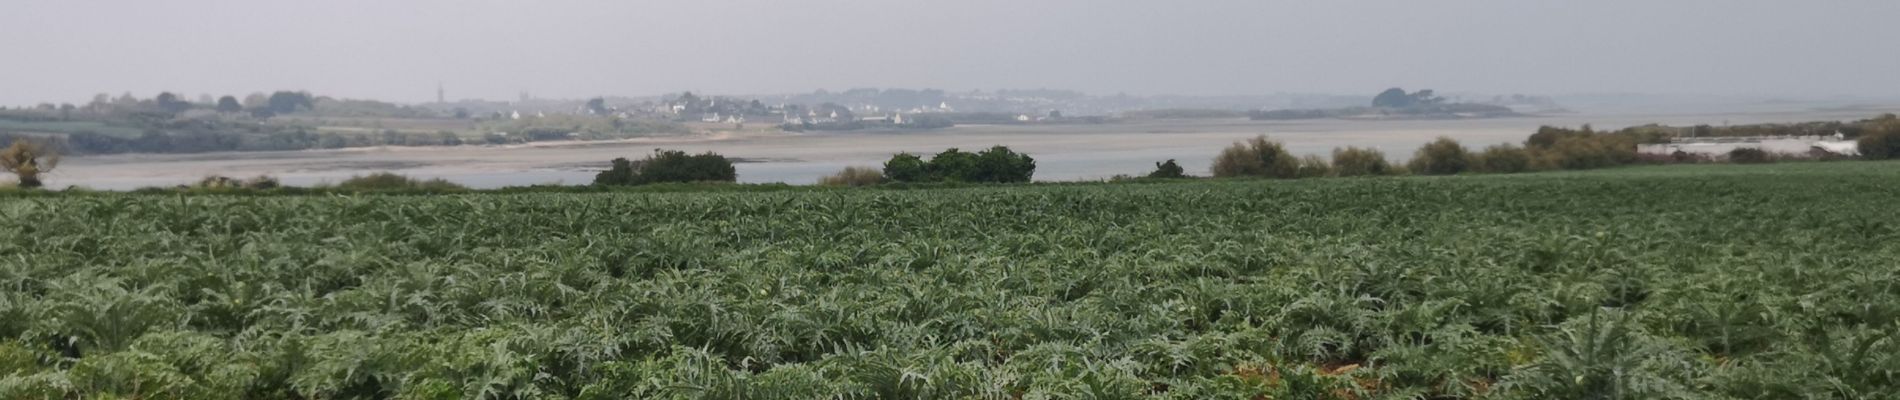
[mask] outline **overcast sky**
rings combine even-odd
[[[944,89],[1055,88],[1101,93],[1161,94],[1372,93],[1389,86],[1487,93],[1631,93],[1890,96],[1900,90],[1900,34],[1891,25],[1900,1],[1604,1],[1140,1],[1062,0],[857,1],[199,1],[0,1],[0,104],[87,100],[97,92],[233,94],[298,88],[333,96],[411,102],[433,100],[439,80],[452,98],[512,99],[523,90],[540,97],[647,95],[687,90],[721,93],[778,93],[859,87],[940,88]]]

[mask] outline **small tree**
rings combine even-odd
[[[233,113],[240,112],[244,109],[242,105],[235,97],[226,95],[218,99],[216,107],[216,111],[223,113]]]
[[[976,154],[977,167],[974,176],[967,177],[966,181],[981,182],[1014,183],[1030,182],[1036,167],[1034,159],[1026,154],[1014,152],[1007,147],[998,145]]]
[[[1370,148],[1349,147],[1337,148],[1333,150],[1333,171],[1337,177],[1393,175],[1395,172],[1381,151]]]
[[[1187,177],[1184,172],[1184,168],[1178,165],[1174,159],[1170,159],[1163,162],[1156,163],[1156,170],[1147,175],[1148,178],[1157,178],[1166,179],[1185,178]]]
[[[1280,143],[1268,140],[1264,134],[1250,139],[1236,143],[1222,151],[1214,160],[1211,171],[1215,177],[1251,177],[1294,178],[1298,176],[1299,162]]]
[[[604,99],[597,97],[587,101],[585,107],[590,113],[596,115],[606,115],[609,111],[604,104]]]
[[[1415,153],[1414,158],[1408,163],[1408,168],[1412,173],[1427,175],[1450,175],[1464,172],[1470,168],[1470,157],[1467,150],[1458,142],[1448,137],[1441,137],[1424,145]]]
[[[19,188],[37,188],[42,186],[41,174],[51,172],[57,165],[60,159],[59,154],[43,142],[18,137],[9,147],[0,150],[0,168],[17,175]]]
[[[179,96],[169,92],[164,92],[155,97],[155,102],[159,108],[165,112],[173,114],[181,113],[191,108],[191,103],[184,100]]]
[[[594,180],[594,184],[599,185],[632,185],[634,174],[631,161],[623,157],[624,158],[616,158],[610,161],[610,168],[597,174]]]
[[[927,181],[950,181],[973,182],[977,173],[977,156],[973,153],[962,152],[956,148],[950,148],[932,157],[926,165]]]
[[[1760,148],[1746,147],[1738,147],[1727,153],[1728,162],[1740,164],[1751,164],[1772,163],[1776,160],[1772,154]]]
[[[304,92],[277,91],[268,96],[267,107],[270,112],[276,114],[289,114],[301,110],[309,110],[314,108],[314,101],[310,93]]]
[[[918,156],[907,153],[900,153],[895,155],[884,164],[883,176],[898,182],[923,182],[929,180],[927,168],[927,163]]]

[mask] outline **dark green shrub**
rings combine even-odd
[[[1415,153],[1413,158],[1408,164],[1408,168],[1412,173],[1427,175],[1450,175],[1466,172],[1470,167],[1471,162],[1469,152],[1457,141],[1448,137],[1441,137],[1424,145]]]
[[[1214,159],[1211,171],[1215,177],[1262,177],[1288,179],[1299,177],[1299,161],[1287,151],[1281,143],[1268,140],[1264,134],[1250,139],[1236,143],[1225,149]]]
[[[1760,148],[1744,147],[1734,149],[1727,153],[1728,162],[1740,164],[1752,164],[1771,163],[1775,161],[1774,155]]]
[[[905,153],[898,154],[885,164],[884,176],[898,182],[940,182],[944,181],[963,182],[1004,183],[1029,182],[1036,166],[1034,160],[1026,154],[1017,153],[1004,146],[995,146],[982,152],[974,153],[963,152],[955,148],[948,149],[925,161],[916,156]]]
[[[1332,168],[1335,175],[1342,177],[1392,175],[1397,173],[1380,150],[1369,148],[1349,147],[1343,148],[1337,148],[1333,150]]]
[[[926,165],[926,169],[929,181],[972,181],[965,178],[976,175],[977,155],[973,153],[963,152],[956,148],[950,148],[932,157]]]
[[[1148,178],[1162,178],[1166,179],[1179,178],[1183,178],[1187,177],[1184,172],[1184,168],[1178,165],[1174,159],[1170,159],[1163,162],[1156,163],[1156,170],[1147,175]]]
[[[907,153],[900,153],[895,155],[884,164],[883,175],[887,178],[899,182],[922,182],[928,180],[928,163],[918,156]]]
[[[995,146],[976,155],[977,161],[975,175],[965,176],[963,180],[969,182],[987,182],[1014,183],[1029,182],[1036,166],[1034,160],[1026,154],[1017,153],[1004,146]]]
[[[595,184],[604,185],[638,185],[655,183],[726,182],[736,181],[736,171],[732,163],[725,157],[709,152],[697,155],[690,155],[682,151],[657,149],[653,153],[643,160],[632,161],[622,158],[612,160],[611,168],[596,175]]]
[[[1900,158],[1900,128],[1888,125],[1874,128],[1863,134],[1857,141],[1858,150],[1863,158],[1871,160],[1883,160]]]

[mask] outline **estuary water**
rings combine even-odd
[[[1672,113],[1635,111],[1580,113],[1493,119],[1441,120],[1339,120],[1253,121],[1242,119],[1154,120],[1092,125],[966,125],[934,131],[906,132],[779,133],[757,130],[753,133],[642,139],[610,142],[541,143],[519,146],[400,147],[272,152],[243,152],[159,155],[151,154],[69,157],[46,179],[49,187],[77,186],[108,191],[187,184],[212,174],[239,178],[269,174],[290,185],[310,185],[338,181],[357,175],[386,170],[415,177],[440,178],[479,188],[540,184],[585,184],[614,157],[637,158],[657,148],[715,152],[741,160],[736,165],[740,182],[809,184],[848,165],[878,166],[896,152],[931,154],[953,147],[974,151],[1001,144],[1031,155],[1037,160],[1036,181],[1099,180],[1118,174],[1146,174],[1158,162],[1174,158],[1191,174],[1204,175],[1218,150],[1236,141],[1263,134],[1286,144],[1292,153],[1327,156],[1334,147],[1351,146],[1378,148],[1396,161],[1404,159],[1421,144],[1440,136],[1451,137],[1474,149],[1501,143],[1519,143],[1542,125],[1577,127],[1587,123],[1604,130],[1651,123],[1675,125],[1710,125],[1864,119],[1899,107],[1877,107],[1848,110],[1817,110],[1794,105],[1762,105],[1729,110]]]

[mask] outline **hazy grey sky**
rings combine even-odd
[[[199,1],[0,1],[0,104],[85,100],[99,92],[239,94],[277,89],[305,89],[325,95],[404,101],[432,101],[437,81],[445,83],[451,98],[510,99],[524,89],[540,97],[654,94],[684,90],[724,93],[773,93],[860,87],[971,89],[1054,88],[1142,94],[1373,93],[1388,86],[1496,93],[1606,92],[1887,96],[1900,93],[1900,35],[1890,26],[1900,1],[1691,1],[1627,0],[1555,1],[1113,1],[1095,0],[819,1]]]

